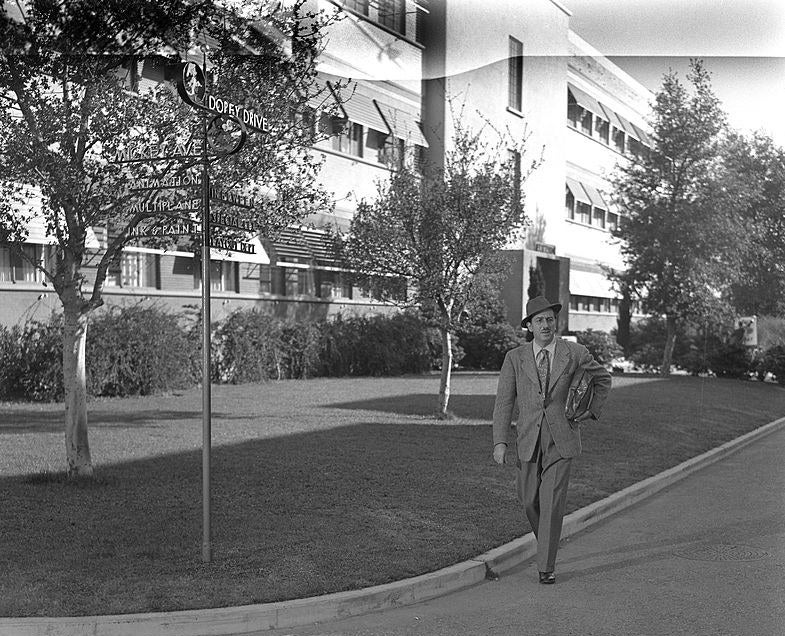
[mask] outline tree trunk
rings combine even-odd
[[[442,345],[442,363],[439,396],[439,417],[447,417],[447,410],[450,394],[450,385],[453,357],[451,343],[452,345],[452,337],[449,328],[441,327]]]
[[[663,360],[660,375],[667,378],[670,374],[670,370],[676,338],[676,318],[668,315],[666,318],[666,338],[663,356]]]
[[[623,348],[625,356],[629,357],[630,353],[630,339],[631,313],[631,300],[628,295],[623,295],[619,305],[619,315],[617,321],[617,335],[616,340],[619,345]]]
[[[88,441],[86,389],[86,371],[85,350],[88,318],[76,308],[64,306],[63,359],[63,366],[65,397],[65,435],[67,470],[69,478],[92,476],[93,470]]]

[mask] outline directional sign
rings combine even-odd
[[[129,208],[129,212],[133,214],[145,213],[158,214],[169,214],[177,212],[198,212],[201,210],[202,202],[200,198],[191,198],[177,201],[166,199],[158,199],[151,201],[144,201],[130,204]]]
[[[211,224],[234,228],[249,232],[257,231],[255,225],[249,220],[234,215],[224,214],[219,212],[215,212],[211,210],[209,216]]]
[[[212,248],[238,252],[248,254],[256,254],[256,249],[253,244],[225,238],[211,236],[209,239],[209,243]]]
[[[141,141],[117,150],[109,161],[111,163],[132,163],[158,161],[165,161],[185,159],[198,159],[203,157],[203,146],[201,142],[192,140],[184,143],[162,143],[158,144]]]
[[[264,116],[246,107],[206,92],[206,80],[204,72],[199,65],[193,62],[186,62],[174,66],[168,72],[169,77],[176,83],[178,93],[185,103],[195,108],[206,110],[221,115],[226,115],[259,132],[269,132],[270,128],[269,120]]]
[[[128,192],[139,192],[178,189],[200,186],[202,185],[201,177],[197,175],[189,173],[175,176],[158,178],[142,178],[129,180],[126,188]]]
[[[228,190],[224,190],[210,186],[210,198],[213,200],[239,207],[248,208],[253,208],[257,207],[256,201],[243,195]]]
[[[192,235],[201,233],[201,226],[195,223],[188,221],[182,221],[174,224],[160,225],[153,225],[141,227],[137,226],[131,231],[130,235],[135,238],[154,237],[169,236]]]

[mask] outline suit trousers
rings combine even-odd
[[[572,460],[568,458],[564,458],[558,453],[547,422],[543,416],[540,426],[540,433],[538,443],[532,456],[529,461],[521,462],[516,477],[516,485],[517,497],[524,507],[527,518],[537,539],[537,563],[539,572],[554,572],[555,562],[566,504],[568,486]]]

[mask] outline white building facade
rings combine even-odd
[[[524,311],[532,266],[541,270],[547,297],[563,304],[561,329],[575,331],[590,328],[608,331],[615,327],[618,303],[604,271],[624,267],[610,232],[621,220],[609,197],[609,177],[617,163],[650,145],[644,120],[652,95],[570,30],[570,9],[555,0],[312,0],[313,8],[343,15],[328,31],[319,63],[320,81],[335,90],[340,118],[318,124],[332,136],[316,144],[313,150],[325,158],[320,180],[335,201],[333,209],[319,211],[272,242],[261,236],[255,259],[242,254],[217,258],[213,274],[214,318],[219,319],[241,307],[256,307],[277,315],[307,319],[343,313],[365,313],[385,310],[350,283],[331,253],[324,230],[328,226],[346,229],[361,199],[373,199],[398,159],[416,163],[422,156],[438,163],[450,146],[456,120],[468,128],[506,130],[514,140],[526,139],[525,163],[541,155],[542,163],[525,183],[526,213],[532,223],[523,241],[506,249],[511,270],[503,291],[510,323],[517,326]],[[198,302],[200,281],[188,254],[130,249],[109,277],[105,296],[109,304],[147,297],[178,308]],[[0,246],[0,323],[11,324],[29,317],[43,318],[59,304],[51,290],[43,287],[38,273],[11,257],[7,247]],[[31,233],[30,249],[45,252],[46,237],[39,231]],[[99,250],[104,237],[97,228],[92,246]]]

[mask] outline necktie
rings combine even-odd
[[[547,395],[549,387],[550,371],[549,353],[547,349],[542,349],[539,355],[538,370],[538,374],[543,395]]]

